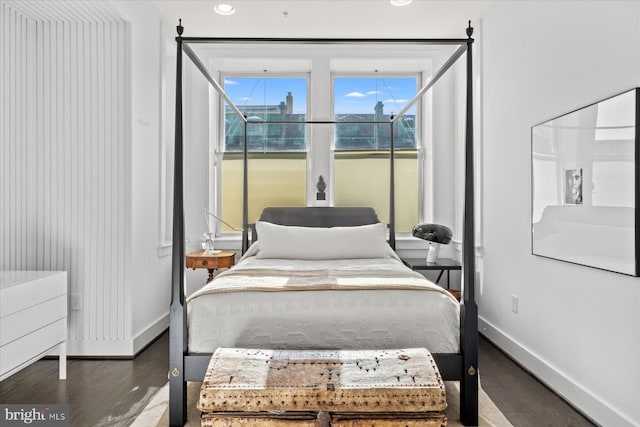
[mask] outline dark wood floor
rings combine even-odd
[[[168,334],[165,333],[134,360],[68,360],[68,379],[64,381],[57,380],[58,360],[45,360],[39,361],[0,383],[0,403],[66,403],[70,405],[71,427],[127,426],[143,408],[146,401],[167,382],[168,362]],[[479,362],[482,387],[514,426],[593,426],[593,424],[511,360],[485,339],[481,338],[480,343]]]
[[[87,427],[128,426],[144,407],[142,403],[149,400],[157,390],[167,382],[168,362],[168,333],[165,333],[137,357],[133,360],[103,360],[69,359],[67,365],[67,380],[58,380],[58,359],[47,359],[38,361],[0,383],[0,403],[36,403],[45,404],[68,403],[70,408],[70,426],[75,427]]]
[[[489,341],[481,337],[479,347],[480,380],[482,388],[511,423],[515,426],[547,426],[552,427],[594,426],[596,425],[575,410],[561,398],[515,363]]]

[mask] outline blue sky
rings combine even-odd
[[[334,82],[335,100],[335,114],[342,114],[352,113],[361,114],[373,114],[375,105],[379,101],[384,102],[384,114],[397,113],[414,97],[417,91],[415,78],[335,78]],[[276,105],[285,100],[288,92],[292,93],[294,100],[294,113],[304,113],[307,107],[306,78],[230,78],[225,79],[225,91],[242,112],[242,105]],[[415,115],[415,105],[406,113]]]
[[[335,110],[336,114],[353,113],[364,113],[373,114],[375,106],[379,100],[384,103],[384,114],[398,113],[415,95],[417,91],[415,78],[335,78],[334,83],[335,101]],[[408,112],[408,114],[415,114],[415,105]]]

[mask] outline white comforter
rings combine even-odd
[[[233,268],[223,273],[188,299],[189,352],[212,352],[219,347],[237,347],[286,349],[357,349],[425,347],[433,353],[456,353],[459,348],[459,305],[451,295],[404,265],[395,257],[388,258],[308,261],[303,260],[263,259],[250,256],[244,258]]]

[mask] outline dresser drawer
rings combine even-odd
[[[24,273],[34,273],[36,278],[0,289],[0,317],[5,317],[13,313],[18,312],[67,293],[67,275],[65,272],[23,272]],[[3,272],[4,274],[13,273],[17,274],[21,272]],[[49,273],[45,277],[44,273]]]
[[[5,345],[30,333],[44,326],[66,317],[67,313],[67,298],[65,294],[39,304],[0,318],[0,345]]]
[[[58,344],[65,342],[66,336],[66,317],[45,326],[29,334],[4,345],[0,346],[0,380],[34,361],[43,356]]]
[[[200,268],[213,269],[226,268],[230,267],[234,265],[234,256],[228,257],[200,257],[188,258],[186,265],[189,268]]]

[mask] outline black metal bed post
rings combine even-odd
[[[389,244],[394,251],[396,250],[395,227],[395,171],[394,138],[394,125],[393,116],[392,114],[390,124],[390,177],[389,202],[390,200],[389,215]]]
[[[186,323],[184,269],[185,250],[184,245],[184,211],[183,188],[183,136],[182,103],[182,34],[184,30],[180,20],[177,29],[178,36],[176,37],[177,49],[175,127],[175,157],[174,161],[173,222],[172,276],[172,288],[170,312],[170,359],[169,363],[170,375],[170,398],[169,421],[171,426],[183,426],[186,420],[186,385],[184,377],[184,356],[187,336]]]
[[[461,420],[464,425],[478,425],[478,349],[477,306],[475,300],[475,277],[476,273],[475,264],[474,187],[473,107],[472,42],[473,29],[469,20],[469,25],[466,31],[468,37],[466,77],[467,82],[466,103],[465,170],[465,179],[463,229],[463,292],[461,304],[461,348],[463,357],[462,378],[460,383],[461,391],[460,396]]]
[[[242,255],[244,255],[248,248],[248,227],[249,229],[248,220],[248,120],[245,114],[244,129],[243,160],[243,209],[242,213],[243,217],[242,244]]]

